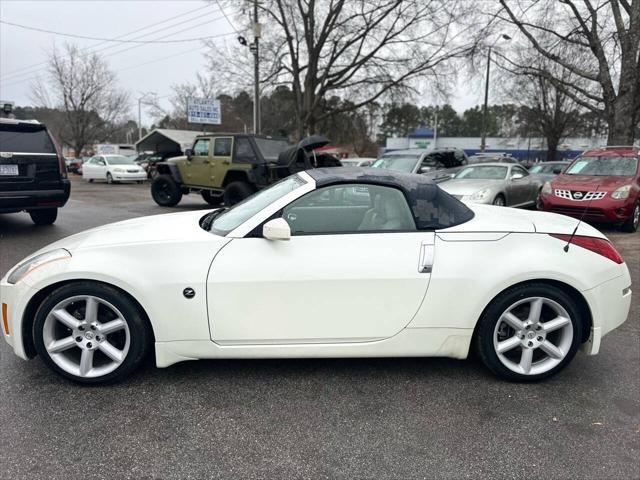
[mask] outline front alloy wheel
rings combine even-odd
[[[100,383],[122,379],[138,366],[146,351],[148,340],[147,327],[134,305],[119,292],[105,285],[82,282],[83,283],[66,285],[57,290],[44,301],[37,313],[34,325],[34,341],[36,349],[47,365],[61,375],[82,383]]]

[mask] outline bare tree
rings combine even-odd
[[[260,5],[264,36],[261,40],[262,87],[286,85],[293,91],[295,100],[295,117],[298,136],[314,133],[319,124],[329,117],[359,109],[393,93],[415,91],[416,85],[439,83],[446,86],[444,79],[450,80],[453,72],[450,61],[468,53],[476,41],[469,33],[471,26],[466,26],[459,20],[470,11],[460,0],[351,0],[309,1],[263,0]],[[229,84],[231,80],[244,86],[251,81],[247,49],[243,51],[239,47],[225,50],[212,45],[208,56],[210,73],[221,82]],[[322,109],[323,101],[335,95],[345,100],[342,108],[327,111]]]
[[[542,77],[552,83],[554,87],[583,107],[597,113],[602,113],[608,125],[608,145],[631,145],[634,141],[636,128],[640,119],[640,1],[618,0],[543,0],[535,2],[528,0],[499,0],[503,10],[502,18],[517,27],[526,39],[529,45],[560,71],[560,76],[552,70],[533,65],[516,65],[523,70]],[[567,80],[566,72],[581,81]]]
[[[38,78],[32,86],[32,100],[42,106],[58,108],[64,112],[65,124],[60,130],[61,140],[73,148],[78,157],[85,147],[108,136],[110,127],[119,121],[129,110],[128,95],[119,89],[116,83],[116,77],[102,58],[95,54],[85,55],[76,45],[66,44],[62,52],[53,47],[48,63],[48,71],[45,78]]]

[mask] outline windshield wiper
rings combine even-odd
[[[207,231],[210,231],[213,222],[217,216],[218,216],[225,211],[228,210],[228,207],[224,207],[219,209],[218,209],[211,212],[204,217],[201,222],[201,228],[202,228]]]

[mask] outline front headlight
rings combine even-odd
[[[114,171],[115,172],[121,173],[125,171],[124,169],[120,168],[115,168]]]
[[[613,199],[624,199],[628,198],[630,193],[631,186],[630,184],[621,187],[614,191],[611,195]]]
[[[484,189],[476,192],[468,197],[469,200],[474,201],[482,200],[486,198],[490,193],[490,188],[486,188]]]
[[[544,184],[541,191],[544,194],[551,194],[552,192],[552,190],[551,183],[548,181],[544,183]]]
[[[65,249],[58,249],[52,251],[43,253],[39,255],[29,258],[18,265],[12,270],[7,280],[7,283],[14,284],[21,280],[38,267],[51,262],[70,258],[71,254]]]

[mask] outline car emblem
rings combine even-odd
[[[579,199],[583,197],[583,196],[582,192],[574,192],[573,196],[575,199]]]
[[[13,155],[13,153],[9,152],[0,152],[0,157],[5,158],[11,158]]]
[[[194,297],[195,295],[195,290],[192,288],[188,287],[183,290],[183,294],[185,298],[190,299]]]

